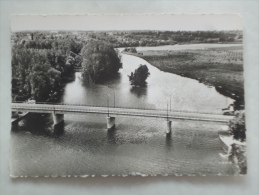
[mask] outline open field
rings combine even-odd
[[[242,48],[238,47],[231,47],[229,48],[218,48],[214,49],[174,51],[173,50],[147,51],[142,51],[136,55],[142,58],[158,68],[163,71],[169,72],[180,75],[186,77],[198,80],[203,83],[209,86],[215,86],[216,90],[222,94],[226,96],[230,97],[236,100],[237,109],[242,109],[244,106],[244,89],[243,66],[243,53]]]

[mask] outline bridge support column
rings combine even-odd
[[[171,125],[172,121],[169,121],[168,119],[167,124],[166,134],[170,134],[171,132]]]
[[[53,128],[53,134],[57,135],[63,133],[64,129],[64,114],[57,114],[53,113],[52,116],[53,114],[53,123],[54,121]]]
[[[115,127],[115,117],[106,117],[107,121],[107,128],[108,130],[116,128]]]

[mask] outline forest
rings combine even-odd
[[[105,31],[85,32],[78,32],[78,37],[88,40],[91,39],[95,39],[109,42],[115,47],[129,47],[148,46],[171,45],[177,44],[204,43],[237,43],[235,42],[241,43],[243,38],[242,31],[161,31],[149,30],[147,31],[109,31],[103,32]]]
[[[24,101],[30,98],[39,101],[57,101],[59,94],[62,90],[62,82],[73,73],[73,66],[79,66],[82,60],[80,54],[82,43],[68,37],[65,39],[58,39],[52,38],[46,39],[46,35],[41,33],[15,33],[12,37],[12,61],[11,59],[12,66],[12,101]],[[27,34],[30,38],[26,38]]]

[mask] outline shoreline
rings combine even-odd
[[[212,79],[209,74],[207,76],[204,70],[206,70],[207,66],[209,67],[210,64],[205,64],[205,68],[204,66],[202,70],[200,67],[195,68],[189,68],[191,67],[186,65],[178,66],[172,66],[173,68],[169,67],[173,62],[170,55],[162,55],[156,56],[148,55],[144,56],[143,54],[126,52],[122,51],[120,52],[127,55],[131,55],[142,58],[157,68],[162,71],[167,72],[188,78],[197,80],[198,81],[208,86],[212,86],[215,87],[216,91],[220,93],[222,95],[226,96],[235,100],[234,104],[237,110],[241,110],[245,108],[244,97],[244,86],[240,86],[238,82],[232,84],[230,79]],[[216,76],[220,77],[220,71],[223,71],[218,69],[214,72]],[[235,72],[233,73],[229,70],[230,74],[235,74]],[[162,62],[162,65],[158,64]],[[167,63],[167,66],[163,65]],[[192,70],[189,71],[188,68]],[[159,62],[157,61],[160,60]]]
[[[221,45],[226,44],[231,44],[235,45],[244,43],[241,41],[237,41],[239,42],[217,42],[213,43],[207,42],[180,42],[173,44],[167,44],[163,45],[165,44],[157,45],[152,45],[136,46],[125,46],[115,47],[116,49],[123,48],[134,48],[145,47],[143,48],[148,47],[158,47],[169,46],[182,45],[186,45],[201,44],[220,44],[218,45],[223,44]]]

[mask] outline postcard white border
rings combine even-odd
[[[8,1],[1,0],[0,13],[0,22],[1,27],[0,40],[1,57],[0,58],[0,104],[1,106],[0,119],[1,138],[0,136],[1,170],[0,185],[1,193],[6,194],[28,194],[38,192],[41,194],[58,194],[56,193],[70,194],[74,193],[79,194],[91,193],[92,194],[114,193],[119,194],[167,194],[172,191],[175,194],[237,194],[258,194],[259,172],[259,156],[257,150],[259,147],[258,141],[259,137],[258,130],[258,107],[259,93],[258,88],[259,84],[258,79],[258,55],[259,51],[258,42],[258,1],[180,1],[153,1],[131,2],[119,1],[63,1],[22,1],[20,0]],[[10,104],[11,100],[10,91],[11,85],[10,80],[10,73],[11,69],[10,62],[10,14],[24,14],[95,14],[128,13],[132,14],[137,13],[179,13],[241,13],[244,18],[244,34],[245,40],[244,45],[245,73],[246,107],[247,112],[248,144],[248,175],[243,177],[149,177],[145,178],[139,177],[133,177],[121,178],[117,177],[109,178],[65,179],[43,179],[24,179],[12,180],[9,176],[9,155],[10,125],[9,121],[10,115]]]

